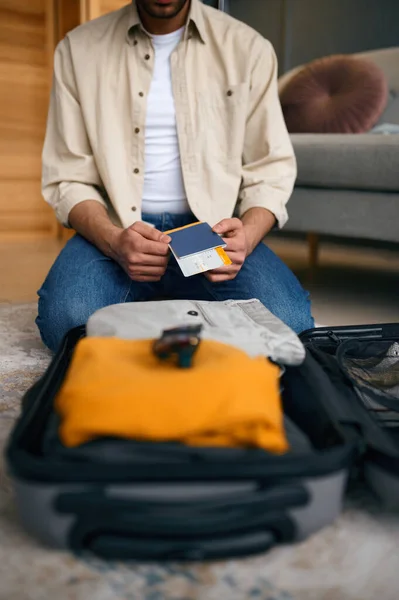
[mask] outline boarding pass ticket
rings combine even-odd
[[[220,247],[211,249],[195,254],[190,255],[182,258],[179,258],[173,253],[180,268],[184,276],[188,277],[219,268],[223,266],[227,266],[232,264],[231,261],[223,248]]]

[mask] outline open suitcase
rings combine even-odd
[[[46,438],[49,426],[54,416],[53,403],[67,370],[76,345],[85,334],[84,326],[71,331],[44,375],[24,396],[22,413],[9,439],[6,456],[21,521],[26,530],[46,544],[80,553],[89,552],[106,559],[175,560],[204,560],[243,556],[266,551],[277,544],[301,540],[334,521],[340,512],[348,478],[354,470],[364,472],[373,489],[391,506],[399,507],[399,426],[399,420],[392,419],[388,426],[368,410],[354,389],[349,378],[338,373],[334,358],[337,348],[352,340],[361,345],[375,343],[391,347],[399,338],[399,327],[395,325],[348,328],[317,329],[302,334],[307,356],[300,366],[286,368],[281,382],[286,431],[292,450],[281,456],[254,449],[197,448],[171,444],[139,443],[109,439],[89,442],[81,449],[46,451]]]

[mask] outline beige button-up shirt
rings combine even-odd
[[[263,207],[274,213],[281,227],[287,220],[286,204],[292,192],[296,174],[296,161],[283,118],[277,90],[277,67],[275,54],[270,43],[249,27],[225,14],[204,5],[198,0],[191,0],[191,7],[183,39],[171,57],[172,80],[184,185],[191,210],[197,218],[213,225],[237,211],[240,216],[253,207]],[[84,200],[96,200],[105,206],[114,224],[126,227],[141,219],[141,203],[145,170],[145,136],[146,104],[154,66],[154,49],[150,38],[143,29],[134,3],[83,25],[70,32],[58,46],[55,54],[54,77],[44,149],[42,186],[44,198],[54,209],[59,221],[68,227],[68,214],[74,206]]]

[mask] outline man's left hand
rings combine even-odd
[[[224,266],[218,269],[207,272],[205,275],[210,282],[217,283],[235,279],[242,267],[248,254],[248,244],[243,223],[238,218],[232,218],[228,219],[224,219],[213,228],[215,232],[222,236],[224,241],[227,245],[225,251],[233,263],[228,266]]]

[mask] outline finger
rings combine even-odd
[[[210,271],[207,272],[211,274],[212,275],[218,275],[222,274],[224,275],[237,274],[240,270],[242,266],[242,264],[233,264],[231,265],[226,265]]]
[[[151,241],[143,238],[139,247],[139,250],[142,255],[149,255],[156,256],[165,257],[170,253],[169,247],[166,243]]]
[[[166,267],[168,260],[167,256],[159,256],[150,254],[146,254],[142,253],[135,256],[132,261],[129,262],[129,266],[132,268],[137,268],[145,266],[162,267]]]
[[[142,265],[143,266],[136,267],[132,269],[128,269],[129,275],[131,278],[136,277],[152,277],[159,278],[163,276],[165,272],[165,268],[161,267],[154,267]]]
[[[143,283],[158,282],[161,280],[161,277],[141,276],[135,276],[131,277],[132,281]]]
[[[224,240],[235,239],[239,233],[240,231],[240,229],[235,229],[237,230],[228,231],[224,233],[221,234]]]
[[[245,260],[245,254],[241,248],[237,249],[234,249],[226,248],[224,249],[228,257],[231,261],[232,265],[225,265],[227,266],[225,267],[230,267],[233,265],[236,265],[240,267],[244,264]]]
[[[226,267],[221,267],[217,269],[210,271],[211,274],[220,275],[218,274],[223,274],[227,275],[231,274],[238,273],[239,269],[237,266],[224,266]]]
[[[145,223],[142,222],[138,222],[133,224],[130,228],[133,231],[139,234],[147,240],[155,242],[161,242],[165,244],[169,244],[171,240],[169,236],[165,234]]]
[[[230,219],[225,219],[220,222],[214,226],[213,231],[220,235],[229,234],[233,234],[242,229],[242,223],[239,219],[235,218],[228,218]]]
[[[223,238],[224,243],[225,241],[226,246],[224,249],[225,252],[230,253],[237,253],[243,250],[243,244],[240,238],[240,236],[235,236],[237,237],[227,238]]]
[[[225,281],[229,281],[234,279],[237,275],[237,273],[223,274],[216,274],[210,271],[207,275],[208,280],[212,283],[221,283]]]

